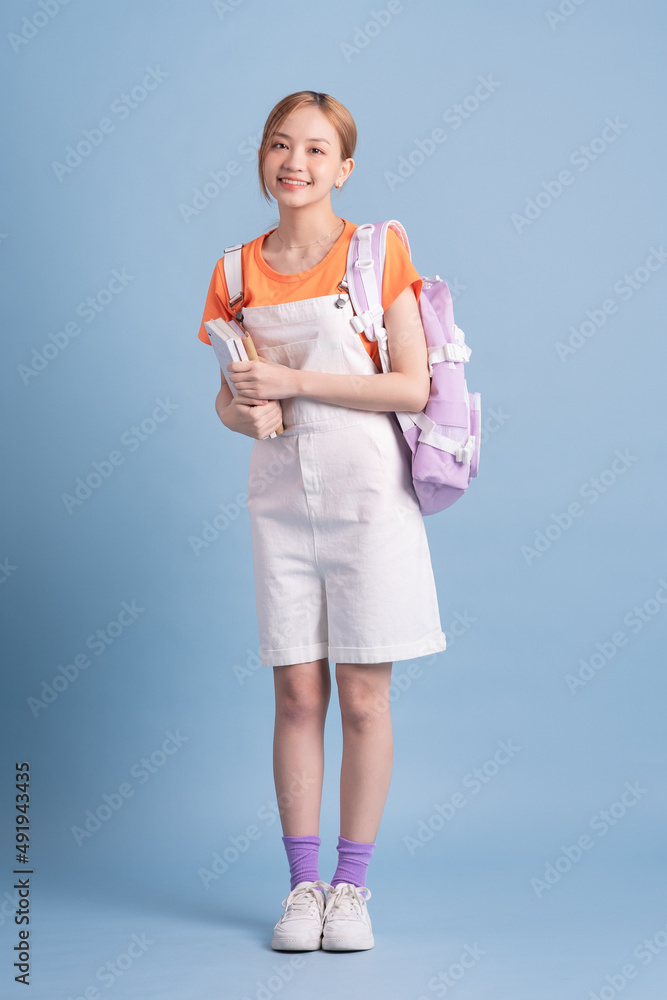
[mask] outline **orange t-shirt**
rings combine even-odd
[[[345,226],[342,234],[321,261],[310,269],[292,274],[283,274],[272,269],[264,259],[260,249],[264,240],[277,226],[241,247],[244,305],[259,306],[290,302],[337,293],[338,282],[344,277],[350,240],[357,225],[343,219]],[[395,231],[388,227],[386,238],[385,265],[382,286],[382,304],[385,311],[406,287],[412,284],[418,301],[423,282],[411,261],[409,254]],[[204,325],[206,321],[221,317],[228,320],[233,317],[228,304],[229,298],[221,257],[216,264],[210,284],[198,336],[206,345],[211,343]],[[380,372],[381,368],[377,342],[368,340],[364,334],[359,333],[362,343]]]

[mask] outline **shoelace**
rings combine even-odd
[[[366,887],[358,887],[349,883],[341,883],[328,893],[324,914],[325,919],[329,916],[330,912],[335,909],[335,916],[348,916],[357,917],[361,915],[361,905],[371,897],[371,891]]]
[[[295,912],[301,911],[309,915],[312,913],[319,913],[319,906],[317,893],[322,893],[323,890],[316,888],[316,884],[305,887],[295,887],[282,902],[286,915],[289,909]]]

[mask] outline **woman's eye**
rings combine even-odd
[[[285,146],[286,144],[280,141],[278,141],[273,143],[273,149],[277,146]],[[313,147],[310,151],[316,151],[323,154],[323,150],[322,150],[317,147]]]

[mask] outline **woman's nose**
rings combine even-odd
[[[284,163],[285,168],[292,170],[295,172],[303,171],[305,166],[303,154],[298,150],[291,149],[287,151]]]

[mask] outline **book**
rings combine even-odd
[[[217,358],[222,372],[233,395],[237,396],[237,391],[229,376],[227,365],[232,361],[252,360],[258,357],[252,341],[249,335],[243,333],[240,327],[234,320],[228,321],[221,317],[204,322],[205,327]],[[284,430],[282,423],[277,431],[272,432],[269,437],[273,438]]]

